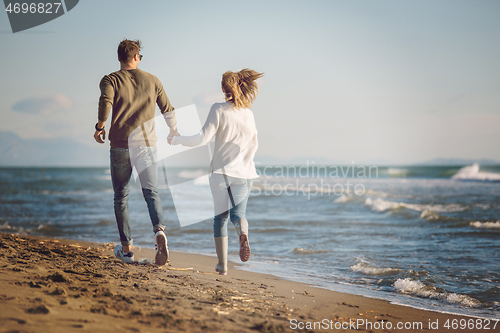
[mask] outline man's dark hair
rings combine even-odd
[[[122,41],[121,41],[118,47],[117,54],[118,52],[118,60],[123,63],[127,63],[131,61],[134,56],[140,52],[141,48],[141,41],[139,40],[130,40],[126,39]]]

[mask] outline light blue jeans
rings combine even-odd
[[[244,179],[227,176],[227,184],[223,174],[212,173],[210,177],[210,186],[213,197],[215,213],[213,229],[214,229],[214,237],[226,237],[228,234],[227,229],[228,219],[229,217],[232,223],[233,223],[240,218],[245,218],[248,199],[252,188],[253,180]],[[231,200],[229,193],[231,192],[232,198]]]
[[[146,202],[154,231],[160,228],[164,231],[162,204],[157,190],[158,172],[157,165],[156,148],[152,147],[131,147],[129,148],[111,148],[110,153],[110,157],[111,175],[114,193],[114,209],[121,242],[122,245],[132,245],[133,242],[131,232],[128,208],[129,184],[132,173],[132,168],[135,167],[138,172],[144,198]]]

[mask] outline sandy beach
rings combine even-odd
[[[296,282],[283,280],[273,276],[238,270],[236,264],[229,264],[229,276],[220,276],[213,271],[217,259],[208,256],[171,252],[170,264],[163,266],[144,264],[126,264],[113,257],[113,244],[103,244],[5,234],[0,234],[0,332],[291,332],[295,331],[310,332],[332,331],[339,332],[357,331],[364,332],[469,332],[482,331],[475,329],[456,330],[444,327],[470,318],[426,311],[390,304],[385,301],[331,291]],[[134,252],[137,259],[154,257],[154,250],[135,247]],[[500,324],[493,330],[494,321],[491,321],[490,331],[500,330]]]

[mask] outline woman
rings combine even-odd
[[[239,236],[240,248],[240,258],[243,262],[248,261],[251,252],[248,237],[248,222],[245,217],[247,202],[252,187],[253,179],[258,178],[253,160],[258,146],[257,133],[254,117],[250,108],[259,91],[256,80],[264,75],[250,69],[244,69],[236,73],[229,71],[222,75],[222,90],[225,95],[226,103],[216,103],[212,106],[205,124],[200,132],[193,136],[177,136],[172,139],[172,144],[179,144],[192,147],[207,144],[215,135],[215,141],[212,162],[210,166],[210,185],[213,197],[215,210],[214,225],[214,238],[218,261],[216,271],[223,275],[227,275],[227,260],[228,242],[227,225],[229,217],[234,225]]]

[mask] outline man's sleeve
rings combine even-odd
[[[170,128],[175,127],[177,124],[174,107],[171,104],[167,96],[159,79],[157,79],[157,98],[156,102],[160,109],[161,113],[162,113],[167,124]]]
[[[109,115],[113,104],[115,91],[112,85],[108,76],[107,75],[103,77],[100,83],[100,87],[101,93],[99,100],[98,113],[98,120],[105,122]]]

